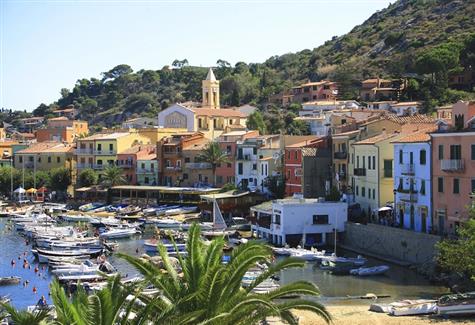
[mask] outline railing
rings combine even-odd
[[[401,167],[401,174],[406,175],[414,175],[415,173],[415,165],[413,164],[403,164]]]
[[[147,168],[140,168],[136,170],[136,173],[139,174],[148,174],[155,173],[155,169]]]
[[[335,152],[334,155],[334,159],[347,159],[348,154],[346,153],[348,152]]]
[[[398,193],[400,201],[409,202],[417,202],[418,197],[417,193]]]
[[[75,152],[78,155],[92,155],[94,151],[91,149],[76,149]]]
[[[354,176],[366,176],[366,168],[354,168]]]
[[[182,169],[182,167],[180,166],[166,166],[165,169],[171,171],[181,171]]]
[[[93,168],[93,164],[85,163],[78,163],[76,166],[77,169],[80,169]]]
[[[93,169],[96,169],[101,170],[107,167],[109,165],[99,164],[94,164],[93,167]]]
[[[128,163],[120,163],[120,161],[117,165],[118,167],[125,168],[133,168],[134,166],[134,164],[130,162],[131,163],[126,162]]]
[[[441,170],[444,171],[463,171],[464,169],[464,161],[463,159],[459,159],[455,160],[451,159],[449,160],[442,160],[441,163]]]
[[[210,163],[203,162],[199,163],[186,163],[185,166],[186,169],[210,169],[212,168],[212,164]]]
[[[252,156],[254,155],[249,154],[245,154],[243,155],[238,155],[237,160],[251,161],[251,160],[253,161],[258,159]]]
[[[95,150],[94,153],[96,155],[116,155],[116,151],[114,150]]]

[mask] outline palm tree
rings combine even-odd
[[[47,319],[49,316],[49,308],[40,309],[34,312],[29,312],[25,310],[17,310],[12,306],[8,304],[2,303],[1,305],[5,308],[5,312],[0,315],[0,319],[3,319],[7,317],[10,317],[14,325],[42,325],[47,324]]]
[[[121,283],[119,274],[109,279],[106,287],[88,296],[84,289],[78,285],[78,290],[70,300],[58,281],[54,281],[51,286],[52,298],[54,303],[57,316],[55,320],[55,324],[66,325],[114,325],[118,324],[137,325],[142,324],[144,318],[132,314],[133,310],[139,307],[136,303],[136,296],[140,291],[140,287],[135,284],[129,285],[125,285]]]
[[[123,170],[120,168],[116,166],[109,166],[107,167],[106,167],[102,176],[102,184],[109,187],[113,186],[120,185],[127,183],[127,182],[123,175]]]
[[[205,162],[210,164],[212,169],[213,179],[214,184],[216,187],[216,169],[219,164],[229,163],[230,161],[227,153],[221,150],[218,142],[210,141],[204,148],[201,153],[197,156],[197,160],[201,162]]]
[[[269,316],[275,316],[290,324],[297,324],[298,322],[291,310],[295,309],[308,310],[320,315],[326,322],[330,323],[331,317],[322,305],[314,301],[303,299],[293,299],[282,302],[281,299],[296,295],[304,295],[315,296],[319,295],[318,288],[310,282],[300,281],[281,286],[277,290],[262,294],[252,293],[254,288],[274,274],[289,267],[302,267],[304,262],[294,258],[289,258],[273,264],[246,288],[242,288],[242,281],[244,274],[258,263],[271,263],[272,252],[269,246],[251,241],[236,248],[231,255],[231,261],[227,264],[222,264],[222,253],[225,242],[222,237],[214,240],[206,247],[200,237],[200,228],[195,224],[190,227],[187,245],[187,258],[183,259],[178,253],[179,266],[184,274],[179,274],[172,265],[165,247],[160,244],[158,248],[166,273],[150,262],[139,258],[122,254],[118,255],[131,264],[144,276],[146,283],[154,286],[160,293],[151,297],[139,297],[147,306],[141,312],[142,318],[145,315],[155,323],[162,324],[240,324],[255,324]]]

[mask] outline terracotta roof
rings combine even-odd
[[[383,133],[376,136],[366,139],[362,140],[358,142],[354,143],[354,145],[362,145],[375,144],[385,140],[399,136],[401,135],[398,133]]]
[[[392,143],[411,143],[426,142],[430,141],[430,136],[428,133],[424,132],[419,132],[406,136],[402,137],[396,140],[391,142]]]
[[[289,145],[285,146],[286,150],[287,148],[291,149],[298,148],[302,148],[316,143],[323,140],[325,138],[321,137],[316,137],[316,138],[303,141],[299,142]]]
[[[103,133],[95,134],[78,140],[112,140],[129,135],[131,133],[127,132],[114,132],[112,133]]]
[[[192,144],[184,146],[183,149],[183,151],[188,150],[201,150],[205,148],[205,146],[211,141],[208,139],[204,138],[200,140],[202,141],[193,142]]]
[[[62,116],[61,117],[57,117],[48,119],[50,121],[66,120],[70,120],[66,117]]]
[[[60,142],[39,142],[41,143],[36,143],[31,145],[27,148],[17,151],[16,154],[20,154],[41,153],[66,153],[71,151],[75,148],[71,145],[64,144]]]
[[[157,148],[153,145],[135,145],[131,147],[117,154],[120,154],[118,155],[125,154],[137,154],[141,152],[147,153],[148,152],[153,151]]]
[[[220,117],[238,117],[243,118],[247,116],[241,112],[237,110],[231,109],[218,109],[198,108],[190,108],[195,114],[199,116]]]

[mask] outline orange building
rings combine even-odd
[[[52,118],[47,121],[47,125],[45,128],[36,130],[36,138],[38,142],[53,141],[60,141],[64,142],[73,143],[78,136],[85,135],[89,134],[88,123],[85,121],[74,120],[70,120],[66,117],[62,116],[60,117]]]

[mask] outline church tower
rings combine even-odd
[[[219,88],[219,82],[216,78],[214,74],[212,69],[210,68],[207,75],[206,80],[202,80],[202,108],[220,109]]]

